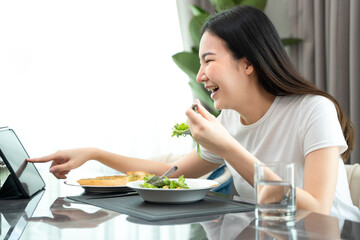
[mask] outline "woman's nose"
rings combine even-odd
[[[197,82],[201,83],[207,80],[207,77],[203,70],[200,68],[197,75],[196,80]]]

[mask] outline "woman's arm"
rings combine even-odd
[[[60,179],[65,179],[67,174],[73,169],[77,168],[89,160],[96,160],[112,168],[122,172],[135,171],[143,171],[159,175],[162,174],[172,166],[177,165],[179,170],[171,176],[176,177],[182,175],[186,177],[199,177],[215,169],[220,165],[211,163],[203,159],[199,158],[195,150],[186,155],[175,162],[171,163],[166,163],[124,156],[105,151],[97,148],[80,148],[78,149],[62,150],[50,155],[44,157],[28,159],[28,161],[36,163],[52,161],[50,172]]]
[[[297,207],[325,214],[329,214],[331,209],[336,189],[338,171],[339,151],[338,147],[329,147],[314,151],[308,154],[305,159],[303,182],[303,189],[297,188]]]
[[[221,165],[212,163],[200,158],[195,150],[194,150],[180,158],[176,161],[171,163],[165,163],[152,160],[148,160],[129,157],[127,157],[108,152],[101,150],[97,150],[96,154],[94,158],[104,164],[110,167],[118,170],[122,172],[134,171],[135,170],[140,170],[161,175],[171,167],[176,165],[178,169],[171,177],[177,177],[183,175],[187,177],[199,177],[215,169]]]

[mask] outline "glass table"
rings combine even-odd
[[[207,216],[199,218],[166,220],[157,222],[145,221],[123,214],[67,199],[66,196],[82,194],[83,188],[69,186],[47,173],[42,173],[47,185],[45,190],[29,199],[5,200],[0,200],[1,225],[0,234],[0,239],[52,239],[56,240],[63,239],[144,239],[148,240],[155,239],[264,239],[355,239],[360,236],[360,223],[339,219],[333,217],[301,210],[297,210],[297,220],[289,223],[277,222],[257,222],[254,218],[254,212],[224,214],[220,216]],[[221,197],[240,199],[239,197],[226,195],[218,195]]]

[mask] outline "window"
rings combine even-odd
[[[14,129],[17,133],[31,157],[37,157],[49,154],[61,149],[90,146],[129,156],[146,158],[155,155],[186,152],[193,147],[191,138],[171,138],[171,129],[175,123],[186,121],[185,110],[193,103],[187,76],[173,63],[171,55],[183,50],[175,1],[164,0],[112,1],[75,1],[71,0],[59,1],[24,1],[1,1],[0,6],[0,66],[1,92],[0,97],[1,109],[0,126],[8,126]],[[46,164],[37,164],[38,168],[49,168]],[[95,168],[87,166],[80,168],[87,171]]]

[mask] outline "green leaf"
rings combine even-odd
[[[298,38],[283,38],[281,39],[283,46],[287,46],[292,45],[298,43],[302,41],[302,39]]]
[[[159,188],[155,186],[154,186],[151,184],[144,182],[141,186],[141,187],[146,188]]]
[[[186,183],[185,180],[185,179],[184,175],[182,175],[178,178],[177,185],[179,187],[185,189],[189,189],[189,188]]]
[[[191,79],[196,79],[196,76],[198,71],[200,67],[200,61],[198,55],[192,52],[181,52],[174,54],[172,57],[173,60],[181,70],[185,72]]]
[[[195,53],[197,56],[199,52],[199,48],[194,46],[191,48],[191,49],[193,53]]]
[[[236,6],[235,1],[233,0],[215,0],[216,2],[216,10],[219,11],[220,11],[232,8],[232,7]]]
[[[188,123],[186,122],[184,122],[179,124],[177,123],[175,124],[172,130],[173,130],[172,135],[172,137],[175,136],[177,137],[184,136],[188,135],[183,133],[189,129]]]
[[[234,0],[234,3],[237,5],[241,5],[241,2],[245,0]]]
[[[196,142],[196,147],[198,156],[201,158],[201,149],[199,143]]]
[[[216,11],[220,11],[232,8],[232,7],[236,6],[235,1],[233,0],[210,0],[211,4],[215,7]]]
[[[195,43],[196,47],[200,46],[199,45],[201,36],[200,35],[201,28],[202,28],[206,20],[209,16],[209,14],[208,13],[204,13],[193,17],[190,22],[189,28],[190,30],[190,34],[194,43]]]
[[[202,85],[198,83],[194,80],[190,80],[189,83],[190,86],[195,96],[200,99],[200,101],[207,103],[209,103],[209,97],[211,101],[212,100],[208,94],[202,87]]]
[[[264,11],[265,8],[267,3],[267,0],[242,0],[241,2],[237,1],[239,2],[238,5],[246,5],[254,7],[259,9],[263,11]]]
[[[217,6],[217,2],[219,1],[215,0],[209,0],[211,4],[216,8],[214,9],[218,9]]]
[[[203,9],[195,5],[190,5],[190,9],[194,16],[197,16],[202,14],[206,14],[207,12]]]

